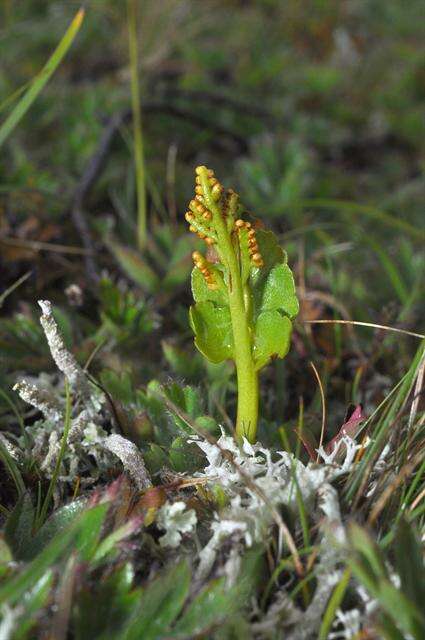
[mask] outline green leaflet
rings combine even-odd
[[[288,265],[280,263],[274,266],[269,273],[260,291],[256,292],[257,308],[258,313],[266,311],[278,310],[292,319],[299,313],[299,304],[296,295],[294,279],[292,272]]]
[[[251,267],[250,287],[252,291],[254,328],[253,353],[257,370],[265,366],[272,356],[285,357],[289,349],[292,326],[290,321],[299,313],[299,306],[292,271],[285,262],[286,258],[284,251],[280,248],[272,232],[259,231],[257,235],[268,269]],[[232,327],[226,292],[221,289],[215,290],[209,289],[199,269],[195,268],[192,272],[192,290],[196,305],[191,308],[190,315],[191,326],[195,334],[195,345],[210,361],[218,363],[232,356]],[[242,259],[242,267],[246,264]]]
[[[152,293],[158,290],[160,281],[158,276],[155,272],[139,254],[138,252],[130,248],[114,242],[110,241],[107,244],[120,266],[127,275],[147,293]]]
[[[264,267],[260,268],[253,268],[251,272],[251,282],[253,283],[263,279],[264,275],[268,273],[273,266],[280,263],[286,263],[287,259],[286,253],[279,245],[275,234],[271,231],[266,231],[260,228],[256,233],[256,237],[260,252],[263,258],[264,263]]]
[[[286,262],[286,254],[278,244],[276,237],[272,232],[259,230],[257,234],[257,240],[264,262],[264,268],[252,268],[249,283],[252,294],[255,320],[264,311],[277,310],[292,319],[298,314],[299,308],[292,272]]]
[[[190,570],[186,561],[182,561],[158,577],[143,590],[140,603],[135,609],[132,617],[124,629],[120,637],[126,640],[137,640],[141,638],[145,640],[153,640],[161,638],[170,637],[169,628],[179,614],[188,595],[190,584]]]
[[[195,335],[195,345],[204,356],[213,363],[218,363],[232,357],[233,347],[233,341],[230,312],[228,307],[227,294],[223,289],[213,290],[209,289],[199,269],[195,267],[192,272],[192,291],[196,304],[191,307],[189,313],[190,323]]]
[[[225,618],[237,608],[237,605],[231,597],[226,592],[224,579],[222,578],[210,582],[196,597],[190,604],[182,617],[177,623],[174,630],[169,636],[170,638],[181,639],[198,636],[210,628],[218,625],[223,622]]]
[[[253,353],[257,371],[262,368],[269,361],[272,356],[277,356],[283,359],[289,350],[292,328],[292,324],[288,317],[280,315],[279,311],[276,310],[272,311],[265,311],[260,314],[255,325],[255,333]]]
[[[192,292],[195,302],[201,302],[210,301],[219,306],[228,306],[227,292],[222,289],[213,290],[209,289],[202,274],[196,266],[192,271],[191,280]]]
[[[204,302],[199,302],[191,307],[189,313],[191,326],[195,334],[195,343],[200,352],[208,359],[212,362],[217,363],[232,357],[233,349],[233,341],[230,312],[228,307],[219,307],[208,301]]]
[[[255,323],[254,328],[254,340],[253,353],[256,369],[258,370],[265,366],[272,356],[285,357],[289,350],[292,327],[291,320],[298,314],[299,304],[296,295],[294,279],[290,269],[286,263],[280,262],[271,267],[268,273],[262,273],[258,275],[254,273],[252,279],[253,313]],[[273,249],[277,258],[279,254],[278,249]],[[268,239],[269,245],[272,240]]]

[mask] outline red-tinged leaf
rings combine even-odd
[[[335,448],[340,440],[345,436],[355,439],[358,433],[360,425],[365,419],[365,416],[363,414],[362,405],[358,404],[354,409],[349,418],[344,423],[335,437],[326,445],[325,450],[327,454],[331,453]]]

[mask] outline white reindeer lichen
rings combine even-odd
[[[112,434],[105,439],[104,443],[105,447],[121,460],[123,466],[139,490],[144,490],[152,486],[152,484],[141,453],[135,444],[118,434]]]
[[[182,501],[177,501],[173,503],[166,503],[159,509],[156,520],[158,527],[166,531],[164,535],[160,537],[159,542],[162,547],[177,548],[182,540],[182,534],[187,534],[193,531],[197,522],[196,512],[192,509],[186,509],[186,504]]]
[[[85,395],[89,395],[89,391],[87,378],[83,370],[77,362],[74,356],[67,350],[62,336],[53,315],[51,301],[43,300],[39,300],[38,302],[42,310],[42,314],[40,318],[40,322],[42,326],[53,358],[58,368],[67,378],[72,388],[79,391]]]
[[[107,473],[113,463],[114,455],[120,459],[124,468],[140,491],[148,488],[151,484],[141,453],[134,443],[117,434],[108,435],[102,425],[109,414],[104,396],[95,385],[91,384],[73,355],[67,349],[59,328],[52,313],[52,304],[48,301],[38,301],[43,312],[40,319],[53,358],[58,368],[67,378],[71,387],[73,397],[77,396],[80,400],[72,406],[72,416],[67,445],[58,480],[62,482],[74,482],[76,476],[81,477],[81,485],[93,484],[103,472]],[[40,411],[44,415],[44,420],[39,420],[27,429],[33,443],[32,455],[47,478],[51,478],[59,454],[61,438],[64,426],[65,402],[62,383],[54,384],[52,379],[41,374],[39,383],[22,379],[14,387],[22,399]]]
[[[317,586],[311,603],[305,611],[300,610],[279,591],[271,605],[266,618],[254,625],[259,638],[266,637],[276,629],[277,620],[286,629],[284,637],[293,640],[303,640],[314,636],[318,629],[330,594],[342,575],[342,571],[339,567],[346,539],[341,517],[337,490],[330,484],[333,480],[351,469],[359,445],[346,435],[339,445],[344,448],[344,459],[337,464],[337,450],[327,457],[325,452],[319,451],[326,459],[327,464],[310,463],[305,465],[291,454],[283,451],[274,453],[258,444],[253,445],[244,440],[242,447],[238,447],[234,440],[223,433],[216,445],[199,438],[193,439],[204,452],[209,463],[204,470],[197,475],[206,478],[211,486],[219,484],[227,494],[229,503],[215,518],[211,524],[212,536],[199,555],[200,560],[196,576],[197,580],[205,579],[212,570],[219,550],[226,539],[231,541],[231,549],[245,545],[249,547],[256,542],[265,542],[271,535],[273,520],[270,506],[279,508],[284,505],[295,513],[297,509],[297,486],[312,517],[319,519],[322,536],[316,568]],[[260,492],[246,482],[247,475]],[[223,454],[223,448],[231,453],[231,457]],[[236,568],[237,564],[233,556],[232,568]],[[301,626],[295,623],[300,620],[304,621]],[[232,580],[236,580],[232,571]]]
[[[14,385],[13,390],[17,392],[24,401],[36,408],[43,413],[44,416],[54,421],[60,420],[63,415],[63,407],[58,399],[50,389],[34,384],[25,379],[18,382]]]

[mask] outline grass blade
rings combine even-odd
[[[341,579],[335,588],[329,600],[323,619],[319,634],[319,640],[327,640],[336,612],[344,597],[351,575],[351,570],[347,567]]]
[[[7,580],[0,587],[0,605],[4,604],[7,600],[11,605],[20,600],[25,592],[41,578],[45,573],[58,559],[63,554],[67,548],[78,536],[82,531],[87,538],[87,530],[95,529],[99,520],[104,518],[108,505],[102,504],[91,509],[80,516],[69,528],[55,536],[49,544],[37,555],[33,561],[25,565],[23,569]]]
[[[66,54],[74,40],[81,26],[84,16],[84,9],[81,8],[77,13],[59,44],[41,71],[36,77],[9,116],[0,127],[0,148],[25,114],[44,87]]]
[[[140,249],[144,247],[146,243],[147,233],[146,208],[146,194],[145,173],[144,150],[142,128],[140,90],[138,76],[138,53],[137,30],[137,9],[136,0],[127,0],[128,27],[129,41],[129,49],[131,76],[131,96],[133,120],[134,153],[137,199],[137,242]]]
[[[404,232],[416,240],[425,240],[425,231],[417,228],[402,219],[396,217],[371,205],[361,204],[337,199],[317,198],[303,200],[301,204],[305,207],[310,208],[317,208],[328,209],[352,216],[359,214],[380,222],[387,226]]]
[[[18,496],[19,497],[23,495],[25,491],[25,485],[18,467],[15,461],[10,454],[2,440],[0,440],[0,460],[4,465],[11,478],[12,478],[16,488]]]

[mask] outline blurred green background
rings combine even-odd
[[[332,380],[334,396],[345,402],[381,393],[404,369],[416,347],[415,339],[365,330],[305,326],[303,320],[349,318],[421,331],[424,266],[423,242],[425,49],[423,3],[418,0],[309,1],[305,0],[146,0],[138,3],[139,71],[147,184],[149,242],[145,252],[136,251],[136,200],[130,103],[130,75],[126,2],[99,0],[86,2],[83,26],[65,60],[3,148],[0,158],[0,237],[2,280],[5,288],[31,269],[30,278],[5,300],[0,338],[7,369],[41,370],[50,361],[32,324],[24,330],[10,319],[16,311],[30,323],[37,298],[47,297],[63,310],[62,322],[70,342],[83,359],[106,335],[124,348],[119,357],[102,355],[104,365],[121,371],[130,365],[142,381],[169,373],[195,379],[201,374],[186,321],[189,293],[190,254],[195,245],[184,223],[184,213],[193,189],[193,168],[200,163],[213,167],[223,184],[238,189],[248,209],[279,233],[295,272],[303,308],[289,361],[269,374],[282,384],[290,372],[296,398],[311,388],[311,375],[305,375],[308,358],[324,364],[324,381]],[[4,119],[12,106],[6,99],[39,72],[80,6],[74,2],[4,0],[1,6],[0,115]],[[80,204],[88,228],[96,273],[107,277],[99,288],[91,278],[82,249],[86,240],[70,212],[104,136],[111,132],[111,118],[119,119],[99,172]],[[82,289],[83,301],[77,311],[65,292],[75,282]]]

